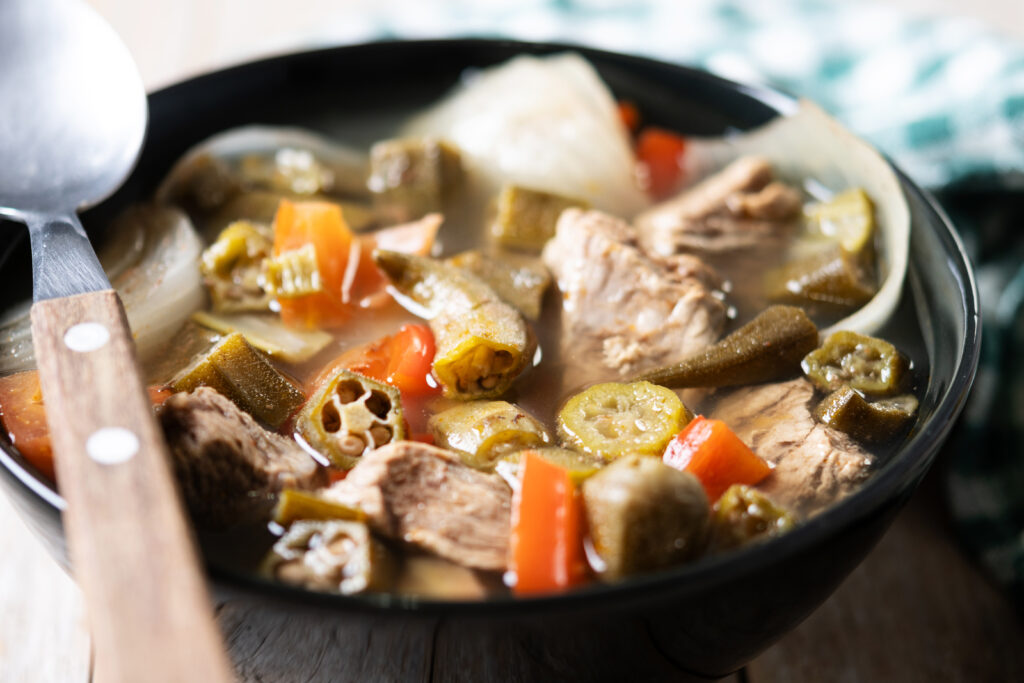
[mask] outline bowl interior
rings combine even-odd
[[[902,177],[913,217],[910,273],[895,321],[880,333],[911,355],[921,401],[919,422],[887,457],[863,489],[776,542],[610,587],[596,586],[563,596],[522,600],[501,599],[484,603],[448,603],[379,595],[349,597],[312,594],[265,582],[218,562],[210,570],[228,584],[288,598],[361,608],[457,612],[516,611],[587,605],[597,593],[605,600],[628,601],[652,594],[693,592],[796,554],[910,491],[924,473],[962,405],[978,360],[978,295],[964,252],[948,223],[927,196]],[[299,125],[359,146],[388,135],[402,116],[434,101],[457,82],[467,68],[486,67],[524,52],[550,53],[567,47],[497,41],[459,40],[372,44],[298,54],[253,63],[193,79],[150,95],[149,135],[137,169],[117,195],[83,215],[83,221],[97,240],[102,238],[103,227],[127,204],[148,197],[175,160],[194,144],[219,131],[246,124]],[[618,97],[636,101],[648,123],[691,134],[712,135],[759,125],[793,106],[793,100],[773,91],[737,85],[698,71],[636,58],[580,48]],[[23,228],[0,225],[0,312],[31,294],[30,261]],[[53,517],[61,501],[6,440],[0,440],[0,462],[25,494]]]

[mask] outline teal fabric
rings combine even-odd
[[[995,34],[980,24],[964,19],[909,16],[882,4],[813,0],[739,1],[719,0],[465,0],[441,3],[416,1],[346,16],[342,25],[325,22],[320,37],[323,44],[384,38],[495,36],[577,43],[702,67],[735,80],[767,84],[814,99],[856,132],[875,143],[917,181],[946,199],[976,263],[983,298],[984,342],[978,380],[961,424],[947,449],[949,503],[965,544],[1024,605],[1024,353],[1024,239],[1019,234],[1024,224],[1024,45]],[[979,193],[977,201],[960,201],[971,191]]]
[[[909,16],[883,4],[814,0],[461,0],[434,2],[416,0],[361,9],[357,16],[347,13],[335,24],[326,20],[318,35],[324,44],[382,38],[423,38],[457,36],[495,36],[572,42],[697,66],[739,81],[767,84],[814,99],[851,128],[878,145],[920,184],[933,189],[964,180],[1024,184],[1024,45],[996,35],[977,22],[961,19]]]

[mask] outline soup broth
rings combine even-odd
[[[477,599],[508,592],[526,596],[659,571],[778,536],[855,490],[898,443],[913,421],[921,352],[891,327],[901,348],[842,324],[873,301],[892,272],[888,199],[851,184],[809,194],[819,178],[797,177],[766,158],[746,153],[705,175],[690,166],[702,147],[670,130],[625,127],[606,88],[579,58],[560,56],[499,66],[411,122],[390,120],[370,139],[344,131],[353,148],[313,133],[265,128],[228,131],[182,157],[148,204],[116,228],[105,264],[123,263],[123,273],[154,273],[186,271],[172,296],[198,292],[207,302],[202,316],[184,304],[166,307],[181,329],[169,340],[147,346],[145,331],[137,332],[147,374],[165,402],[157,407],[205,553],[215,565],[317,590],[347,593],[383,591],[448,599]],[[466,111],[488,87],[505,88],[525,77],[566,91],[538,104],[505,102],[513,121],[480,126],[517,137],[501,149],[463,132],[492,111]],[[24,427],[31,379],[23,372],[0,379],[0,413],[11,436]],[[571,126],[569,164],[528,177],[517,155],[538,154]],[[668,167],[643,142],[655,133],[679,146]],[[268,439],[268,450],[225,453],[223,442]],[[252,484],[235,489],[218,478],[234,468]],[[545,109],[553,100],[569,123],[552,127]],[[186,431],[201,417],[215,444]],[[197,255],[175,260],[171,244],[191,245]],[[471,250],[476,267],[451,260]],[[830,325],[844,330],[846,337],[816,333]],[[578,109],[582,92],[601,94]]]

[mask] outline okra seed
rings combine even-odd
[[[353,456],[358,456],[362,454],[366,447],[366,442],[358,435],[350,434],[339,441],[339,449],[344,455]]]
[[[392,432],[389,427],[382,425],[376,425],[369,430],[375,447],[379,447],[389,442],[392,437]]]

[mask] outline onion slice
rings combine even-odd
[[[100,251],[100,259],[120,296],[134,337],[139,358],[144,363],[155,355],[193,312],[205,303],[205,295],[198,264],[203,245],[185,214],[172,207],[147,204],[131,207],[114,222],[106,247]],[[25,302],[11,309],[0,323],[0,375],[31,369],[35,366],[29,314],[30,302]]]
[[[577,54],[565,53],[546,57],[520,56],[498,66],[467,75],[461,85],[443,101],[412,120],[402,132],[407,135],[438,136],[457,145],[471,177],[493,196],[503,184],[512,183],[588,201],[594,207],[629,219],[650,203],[634,179],[635,160],[628,134],[619,118],[614,98],[591,65]]]
[[[199,310],[191,317],[195,322],[220,334],[226,335],[236,331],[241,333],[249,343],[273,357],[286,362],[299,363],[310,359],[329,344],[333,338],[331,334],[317,330],[301,330],[287,327],[276,315],[256,314],[218,314]]]
[[[204,246],[186,215],[177,208],[153,204],[130,207],[117,221],[142,230],[145,236],[145,244],[136,265],[123,271],[112,282],[121,297],[136,344],[137,354],[142,362],[148,360],[181,326],[193,312],[204,305],[206,297],[198,264]]]

